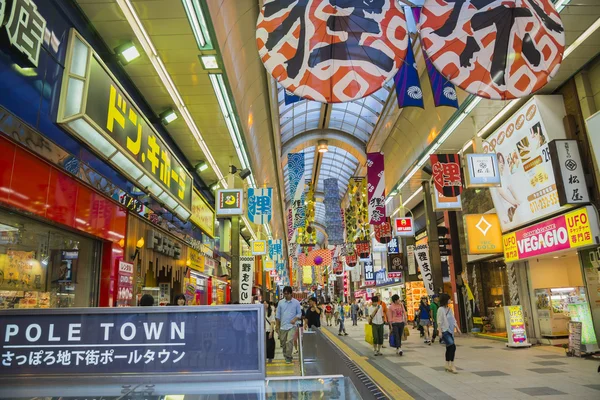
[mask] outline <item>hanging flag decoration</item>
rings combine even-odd
[[[258,189],[252,188],[248,188],[248,217],[252,223],[261,225],[270,222],[272,215],[272,200],[273,188],[262,188]]]
[[[283,258],[283,244],[282,240],[277,239],[279,240],[269,240],[268,247],[269,245],[269,258],[277,262],[281,261]]]
[[[343,226],[341,212],[340,198],[338,182],[337,178],[329,178],[324,180],[324,198],[326,231],[328,236],[328,243],[331,245],[339,245],[344,242],[343,233]]]
[[[373,226],[374,230],[375,238],[379,243],[385,244],[389,243],[392,239],[392,235],[391,226],[389,221],[390,220],[386,218],[383,224]]]
[[[356,252],[361,259],[364,259],[370,257],[370,242],[368,241],[364,242],[363,241],[359,242],[356,242],[355,245]]]
[[[290,153],[288,156],[288,172],[290,189],[290,193],[292,198],[293,228],[295,229],[304,226],[305,222],[304,196],[305,182],[304,178],[305,170],[305,160],[304,153]]]
[[[367,153],[367,177],[368,209],[369,223],[372,225],[380,225],[386,221],[385,198],[384,156],[382,153],[377,152],[375,153]]]
[[[264,3],[257,22],[256,41],[260,57],[268,72],[286,89],[303,98],[329,103],[347,102],[365,97],[379,90],[386,81],[394,76],[402,64],[406,54],[408,38],[406,22],[402,7],[394,0],[381,0],[368,2],[361,0],[332,1],[328,0],[304,0],[293,2],[289,0],[275,0]]]
[[[404,268],[402,264],[403,260],[403,254],[388,254],[388,261],[387,278],[402,278]]]
[[[295,95],[287,90],[284,89],[284,101],[285,105],[289,105],[300,101],[303,99],[299,96]]]
[[[361,177],[355,177],[350,180],[349,185],[349,193],[350,199],[349,204],[345,211],[346,239],[347,243],[353,243],[359,241],[370,241],[370,235],[368,209],[366,180]]]
[[[422,244],[415,247],[415,254],[424,285],[426,289],[429,296],[433,296],[435,294],[433,282],[433,278],[431,266],[429,259],[429,249],[428,244]]]
[[[469,2],[452,0],[425,0],[419,24],[419,28],[424,50],[435,66],[441,73],[459,87],[470,93],[486,98],[507,100],[524,97],[541,89],[559,70],[565,48],[565,33],[560,17],[549,0],[515,0],[508,2],[502,0],[474,1]]]
[[[303,197],[305,214],[304,226],[298,228],[298,233],[296,242],[301,245],[307,245],[312,246],[317,244],[317,236],[315,227],[314,227],[316,207],[316,201],[313,184],[309,182],[308,185],[308,193]]]
[[[306,265],[302,267],[303,274],[302,272],[302,284],[305,285],[309,285],[313,283],[313,267],[309,265]]]
[[[435,187],[439,193],[446,197],[455,197],[461,194],[462,190],[462,181],[459,154],[432,154],[430,157],[432,172],[432,176]]]
[[[396,75],[394,79],[398,104],[398,108],[411,107],[417,107],[424,108],[423,96],[417,66],[415,59],[411,41],[409,36],[408,42],[406,59]]]
[[[353,249],[352,253],[348,253],[345,257],[345,263],[350,267],[355,267],[358,261],[358,257],[356,253]]]

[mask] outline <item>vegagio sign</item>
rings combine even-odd
[[[222,374],[237,375],[243,372],[255,373],[257,377],[264,376],[263,341],[264,312],[260,306],[239,306],[234,309],[216,306],[209,309],[172,307],[49,310],[43,315],[30,310],[7,311],[0,313],[0,387],[3,379],[12,379],[25,375],[61,377],[72,380],[74,374],[95,376],[123,374],[146,374],[175,375],[183,372],[197,374]],[[235,321],[238,314],[242,314],[246,325],[255,327],[244,333],[248,344],[243,351],[232,354],[227,350],[236,339]]]
[[[512,262],[527,258],[538,256],[558,251],[582,247],[597,244],[600,234],[595,210],[590,205],[570,212],[503,236],[505,262]]]

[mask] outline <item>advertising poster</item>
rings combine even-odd
[[[582,325],[578,328],[579,332],[579,339],[580,345],[583,345],[585,353],[598,350],[597,343],[597,339],[594,330],[590,309],[587,303],[581,302],[583,303],[573,303],[568,305],[569,314],[571,318],[571,322],[576,322]]]
[[[542,255],[558,251],[576,248],[596,244],[595,239],[599,234],[598,223],[595,210],[591,206],[587,206],[539,223],[503,236],[505,262],[513,262],[518,260]]]
[[[522,306],[519,305],[515,306],[505,306],[504,308],[508,339],[508,347],[529,347],[530,345],[527,340],[525,324],[523,313]]]
[[[582,349],[582,323],[574,321],[569,321],[569,327],[568,350],[572,355],[577,357],[581,357]]]
[[[117,306],[122,307],[129,306],[133,297],[133,273],[134,265],[130,263],[119,261],[118,264],[118,277],[117,300]]]
[[[206,233],[211,236],[214,236],[215,222],[215,213],[212,208],[200,194],[195,190],[192,193],[192,212],[190,219],[193,223],[199,227]]]
[[[561,209],[548,143],[554,139],[562,139],[566,136],[561,119],[565,114],[563,102],[554,96],[535,96],[515,113],[509,120],[485,140],[482,153],[496,153],[501,180],[501,187],[491,188],[490,192],[504,232],[555,213]],[[543,110],[547,110],[542,119]]]
[[[502,253],[503,249],[502,234],[500,223],[497,214],[468,214],[464,216],[465,236],[468,246],[468,254],[491,254]]]

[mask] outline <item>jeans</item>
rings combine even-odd
[[[293,356],[293,345],[295,334],[297,330],[297,327],[294,327],[288,330],[280,330],[280,334],[279,336],[284,356],[286,360],[292,360]]]
[[[340,319],[339,322],[339,333],[343,333],[342,332],[346,333],[345,326],[345,321],[344,319]]]
[[[454,338],[453,334],[447,331],[446,331],[442,333],[442,338],[444,342],[446,345],[446,353],[445,355],[446,361],[454,361],[456,349],[456,346],[454,342]]]
[[[353,326],[357,326],[358,315],[355,313],[356,314],[352,314],[352,318]]]
[[[395,337],[396,348],[401,348],[402,342],[402,338],[404,330],[405,323],[403,322],[399,322],[401,323],[393,323],[392,326],[393,329],[392,334],[396,336]]]

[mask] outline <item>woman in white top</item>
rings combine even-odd
[[[454,332],[455,328],[458,329],[452,308],[448,305],[450,296],[444,293],[440,295],[440,307],[437,313],[437,320],[440,336],[443,342],[446,346],[446,352],[445,356],[446,360],[446,365],[445,367],[446,371],[456,374],[457,372],[454,362],[456,349],[454,338]]]
[[[265,313],[266,350],[266,357],[268,362],[271,363],[274,358],[275,352],[275,340],[274,335],[276,319],[275,318],[275,314],[268,301],[264,301]]]
[[[379,303],[379,298],[376,296],[372,296],[372,306],[369,307],[368,312],[368,320],[372,327],[373,337],[374,356],[383,355],[380,351],[383,344],[384,329],[385,317],[383,311],[383,309]]]

